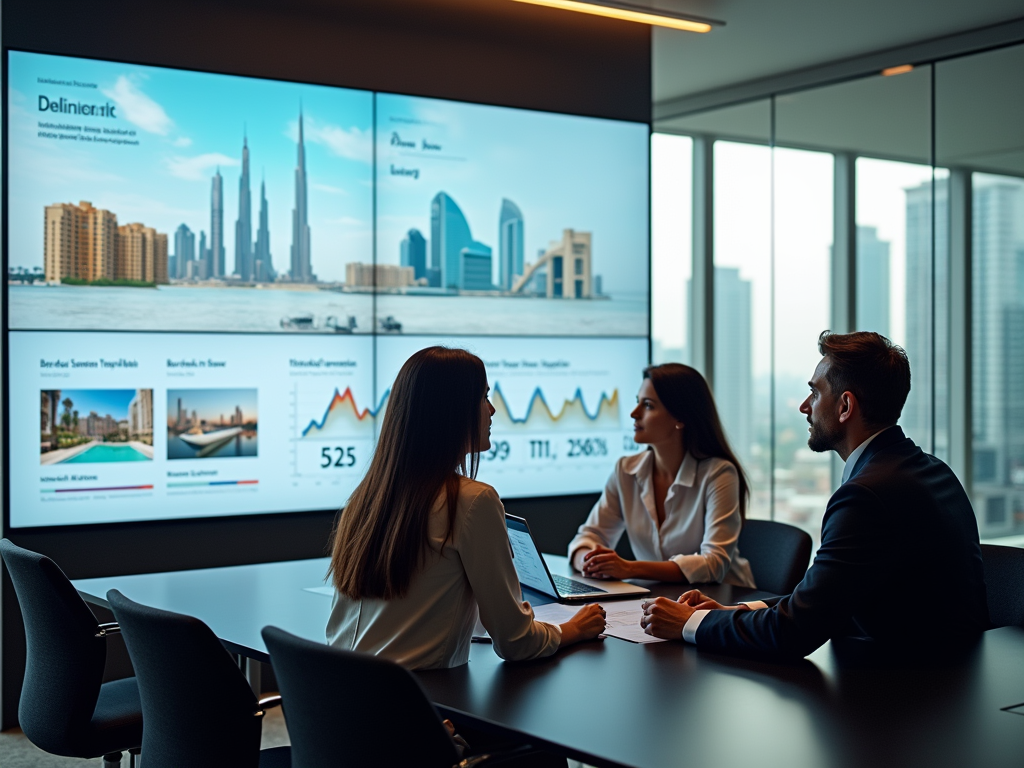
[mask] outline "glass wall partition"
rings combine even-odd
[[[950,222],[952,264],[961,270],[964,285],[969,287],[960,321],[968,334],[951,333],[951,347],[969,361],[951,381],[951,411],[963,421],[963,430],[951,429],[954,448],[958,439],[966,459],[965,474],[983,538],[1024,535],[1024,127],[1024,46],[1018,45],[936,64],[936,161],[949,169],[949,201],[944,214]],[[951,286],[954,297],[959,286]]]
[[[652,168],[652,223],[652,306],[651,310],[652,362],[656,364],[667,362],[689,363],[688,324],[689,300],[687,294],[692,271],[692,163],[693,141],[690,136],[652,134],[651,146]]]

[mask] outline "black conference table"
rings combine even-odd
[[[1024,762],[1024,705],[1018,714],[1006,708],[1024,703],[1024,629],[1010,627],[989,631],[969,658],[951,667],[882,669],[841,664],[828,643],[799,664],[776,664],[737,659],[703,652],[679,642],[639,645],[612,638],[579,645],[548,659],[515,664],[502,662],[487,644],[473,644],[470,663],[460,668],[417,673],[429,696],[442,711],[482,728],[518,732],[536,743],[596,766],[735,768],[851,768],[885,766],[944,768],[1023,766]],[[73,583],[89,602],[106,607],[105,592],[114,587],[135,601],[196,616],[206,622],[231,651],[254,661],[269,661],[259,630],[270,623],[309,639],[322,640],[332,598],[308,589],[322,587],[328,560],[318,559],[201,570],[77,580]],[[917,584],[904,591],[914,610],[946,610],[954,622],[956,609],[941,602],[941,584],[929,589]],[[765,594],[718,584],[703,589],[724,603]],[[679,585],[653,585],[653,593],[675,597]],[[548,558],[554,570],[566,571],[566,558]],[[539,603],[545,599],[536,593],[525,596]]]

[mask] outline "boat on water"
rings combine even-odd
[[[194,448],[203,448],[220,442],[224,442],[242,433],[243,429],[237,426],[224,429],[217,430],[210,432],[203,432],[198,428],[194,428],[178,436],[181,440]]]
[[[301,315],[303,316],[285,317],[281,318],[280,325],[283,330],[306,332],[329,332],[347,334],[351,334],[357,329],[357,322],[355,316],[348,316],[343,320],[336,316],[331,315],[321,320],[313,315]]]

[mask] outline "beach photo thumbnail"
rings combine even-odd
[[[251,457],[257,456],[257,388],[239,389],[168,389],[167,422],[168,437],[167,459],[181,459]]]
[[[40,440],[41,464],[130,462],[135,461],[153,461],[153,389],[82,389],[77,390],[41,390],[41,429]]]

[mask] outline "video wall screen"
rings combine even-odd
[[[649,351],[648,125],[337,88],[11,51],[8,55],[6,293],[8,333],[7,448],[11,528],[332,509],[343,505],[367,466],[392,381],[404,360],[417,349],[437,343],[468,348],[486,361],[495,409],[492,449],[483,458],[479,476],[508,498],[600,490],[617,457],[635,449],[629,414]]]

